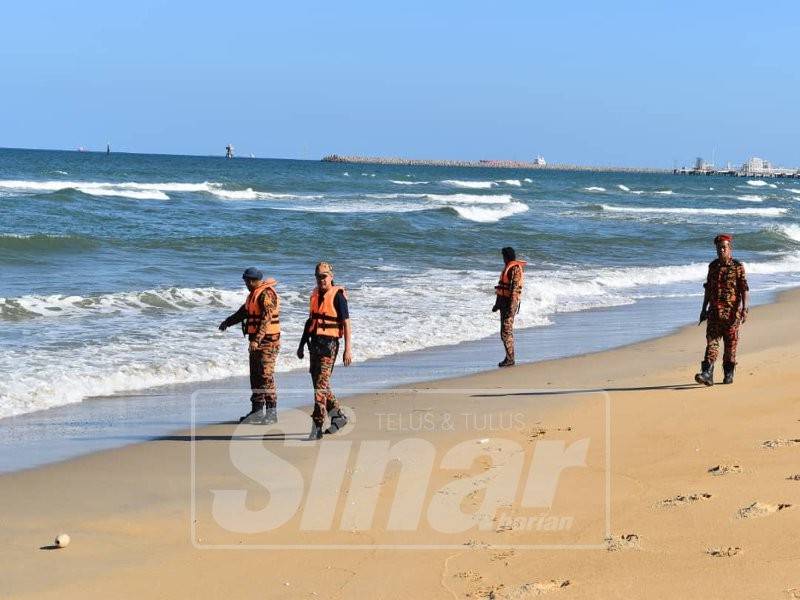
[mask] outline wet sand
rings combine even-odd
[[[329,443],[353,442],[353,455],[342,466],[341,494],[334,478],[313,479],[320,445],[291,442],[305,433],[300,415],[284,414],[282,433],[255,426],[215,425],[162,438],[0,477],[2,504],[0,535],[0,598],[158,597],[323,598],[524,598],[547,594],[557,598],[800,598],[800,555],[795,534],[800,528],[800,343],[795,339],[800,291],[783,293],[776,303],[754,309],[742,331],[736,384],[703,388],[692,383],[704,345],[703,327],[687,327],[672,335],[605,352],[521,366],[348,399],[357,423]],[[525,492],[497,500],[501,510],[485,511],[493,484],[479,485],[551,444],[571,448],[589,439],[584,464],[563,470],[550,507],[525,511]],[[293,475],[325,484],[313,491],[315,502],[287,518],[287,524],[270,529],[252,519],[256,531],[236,531],[215,506],[221,490],[248,490],[243,506],[256,515],[273,501],[290,505]],[[423,470],[404,470],[393,464],[371,482],[368,469],[382,442],[411,444],[403,458],[420,457],[431,447],[436,458],[428,481]],[[286,485],[267,496],[256,471],[244,478],[241,467],[254,457],[253,465],[274,467],[266,453],[287,460]],[[424,511],[417,526],[400,530],[390,521],[395,495],[401,493],[401,508],[415,504],[412,489],[425,489]],[[480,519],[485,527],[443,532],[454,512]],[[458,444],[475,458],[462,466],[442,463]],[[44,549],[60,531],[72,535],[71,546],[58,550]],[[430,506],[447,506],[451,496],[457,500],[450,514],[439,518]],[[558,526],[540,527],[547,515],[562,518]],[[444,426],[453,416],[461,425],[451,429]],[[330,464],[324,475],[340,472]]]

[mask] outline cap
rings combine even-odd
[[[730,234],[718,234],[714,239],[714,245],[718,245],[725,241],[731,243],[734,237]]]
[[[246,280],[249,279],[255,280],[259,280],[263,279],[263,273],[258,268],[254,267],[249,267],[243,272],[242,278]]]
[[[315,268],[315,274],[318,275],[326,273],[333,275],[333,268],[331,264],[326,262],[319,262]]]

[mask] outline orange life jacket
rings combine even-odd
[[[309,306],[309,316],[312,321],[309,330],[309,334],[341,338],[343,334],[343,328],[338,318],[334,303],[334,299],[341,289],[347,299],[346,292],[343,287],[337,286],[332,286],[320,299],[321,294],[318,287],[315,287],[311,294]]]
[[[521,292],[524,280],[524,266],[527,264],[526,261],[516,260],[512,260],[507,263],[501,273],[498,285],[495,285],[496,295],[500,297],[511,298],[511,289],[510,270],[515,266],[519,266],[521,270],[521,276],[518,288]]]
[[[270,278],[261,283],[258,287],[251,291],[245,303],[245,307],[247,312],[247,317],[243,324],[243,329],[245,334],[252,335],[257,333],[262,323],[264,316],[264,311],[262,301],[263,294],[268,293],[270,289],[275,296],[275,310],[271,314],[271,318],[266,329],[266,338],[277,339],[280,334],[280,324],[279,320],[280,306],[280,302],[278,297],[273,288],[277,283],[275,279]]]

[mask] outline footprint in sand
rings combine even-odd
[[[798,481],[800,481],[800,474],[794,474],[787,477],[787,480]]]
[[[693,493],[695,494],[683,495],[678,495],[674,497],[662,500],[658,504],[659,507],[665,508],[669,508],[688,505],[700,501],[711,499],[712,495],[708,493]]]
[[[496,588],[490,589],[484,597],[487,600],[522,600],[540,596],[563,589],[571,585],[570,580],[552,580],[544,582],[529,582],[513,588],[508,588],[501,585]]]
[[[800,588],[791,588],[786,590],[787,598],[790,600],[800,600]]]
[[[757,502],[754,503],[737,511],[737,518],[743,519],[750,518],[763,517],[781,511],[786,510],[792,507],[792,505],[783,503],[779,504],[772,504]]]
[[[741,553],[742,549],[739,547],[722,547],[718,548],[708,548],[705,553],[713,557],[731,557]]]
[[[634,549],[639,549],[639,536],[636,534],[630,533],[632,534],[624,534],[618,537],[610,537],[605,539],[608,551],[616,551]]]
[[[774,440],[769,440],[762,443],[762,448],[771,449],[789,446],[800,445],[800,438],[788,439],[779,438]]]
[[[708,473],[714,476],[722,476],[730,474],[741,473],[742,469],[739,465],[733,464],[735,465],[717,465],[708,469]]]

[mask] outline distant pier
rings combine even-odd
[[[323,162],[350,164],[370,164],[400,166],[455,167],[476,168],[495,168],[541,170],[574,171],[637,173],[671,173],[671,169],[639,167],[590,166],[556,163],[543,164],[537,161],[486,160],[452,160],[430,159],[414,159],[387,157],[368,157],[331,154],[322,158]]]

